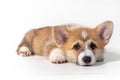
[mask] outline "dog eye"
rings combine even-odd
[[[79,44],[80,43],[78,43],[74,45],[73,48],[73,49],[78,50],[81,48]]]
[[[93,41],[90,45],[90,48],[93,49],[97,48],[96,44],[94,44]]]

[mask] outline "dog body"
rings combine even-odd
[[[73,62],[78,64],[79,65],[91,65],[95,64],[96,61],[103,61],[103,54],[105,45],[108,43],[113,31],[113,23],[110,21],[106,21],[102,23],[94,28],[83,27],[79,26],[75,27],[71,27],[74,25],[64,25],[52,26],[48,26],[43,28],[30,30],[30,31],[26,33],[22,41],[18,47],[17,52],[19,55],[26,56],[33,55],[31,54],[37,55],[44,56],[48,57],[49,60],[54,63],[63,63],[67,61],[69,62]]]

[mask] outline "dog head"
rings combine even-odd
[[[74,62],[78,64],[79,65],[91,65],[95,64],[97,60],[99,60],[103,58],[103,53],[105,45],[109,42],[111,36],[113,31],[113,25],[112,21],[106,21],[93,28],[89,28],[81,27],[73,28],[62,26],[63,27],[59,27],[61,26],[55,27],[53,36],[54,36],[57,47],[63,49],[65,53],[66,59],[67,60],[70,62]]]

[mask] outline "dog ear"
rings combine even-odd
[[[113,22],[111,21],[106,21],[100,24],[96,27],[96,33],[102,41],[106,44],[107,44],[113,32]]]
[[[63,27],[62,27],[56,26],[58,27],[54,27],[53,32],[53,36],[55,40],[55,42],[59,45],[63,45],[67,42],[68,38],[68,32],[67,28]]]

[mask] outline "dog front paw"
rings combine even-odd
[[[50,54],[49,58],[52,63],[62,63],[66,62],[65,56],[63,51],[60,49],[57,48],[53,50],[52,51]]]
[[[31,54],[31,52],[28,47],[22,46],[24,47],[22,47],[18,50],[18,54],[24,57],[26,56],[30,56]]]
[[[100,62],[104,61],[104,58],[100,59],[99,59],[95,62]]]

